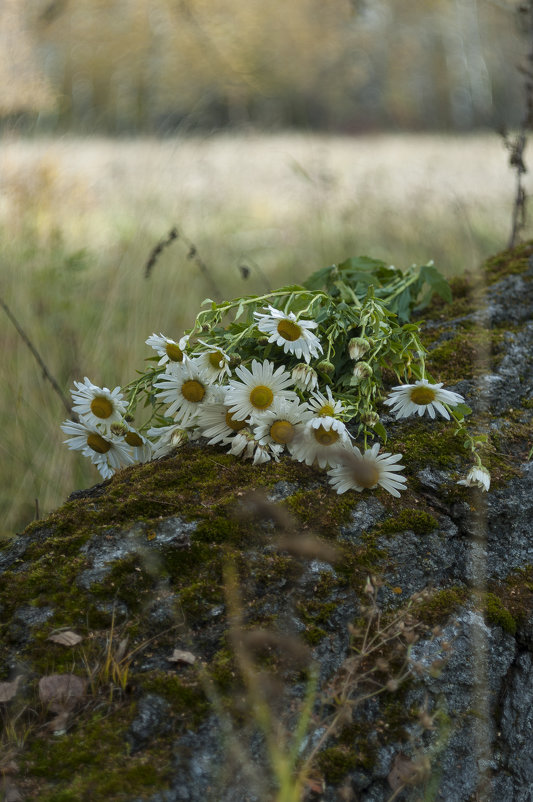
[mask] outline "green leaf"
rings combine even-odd
[[[472,410],[468,405],[461,403],[454,407],[454,413],[455,413],[464,418],[472,413]]]
[[[314,291],[322,289],[329,281],[330,276],[335,267],[335,265],[320,269],[311,274],[303,284],[304,288],[310,290]]]
[[[235,315],[234,320],[235,321],[244,313],[245,309],[245,308],[243,303],[242,300],[238,307]]]
[[[420,275],[423,280],[429,284],[433,291],[450,304],[452,300],[452,294],[450,286],[444,276],[432,265],[425,265],[420,268]]]
[[[388,436],[385,428],[382,423],[378,421],[373,427],[373,429],[376,433],[383,441],[385,443],[387,442]]]

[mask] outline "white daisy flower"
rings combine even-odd
[[[487,492],[490,487],[490,473],[485,467],[478,465],[471,468],[465,479],[457,481],[457,484],[467,486],[473,486],[481,488],[482,492]]]
[[[150,428],[147,433],[148,437],[152,439],[153,457],[158,458],[166,455],[173,450],[180,447],[187,442],[197,439],[199,435],[199,430],[191,427],[184,428],[180,423],[176,423],[167,426],[155,427]]]
[[[305,363],[299,363],[292,369],[292,378],[295,386],[299,389],[306,392],[312,392],[318,385],[318,377],[316,371],[309,365]]]
[[[70,450],[80,450],[97,468],[104,479],[110,478],[116,470],[131,464],[135,461],[131,448],[125,443],[123,439],[107,433],[105,437],[93,426],[86,419],[79,423],[68,420],[61,423],[61,430],[71,436],[65,442]]]
[[[276,444],[282,447],[287,446],[288,450],[292,452],[292,443],[301,436],[306,422],[310,419],[311,413],[306,403],[293,402],[281,400],[273,403],[272,409],[266,412],[257,420],[253,419],[255,438],[263,445],[271,445]]]
[[[161,358],[157,364],[161,365],[165,364],[169,361],[179,363],[183,361],[185,354],[185,349],[189,339],[188,335],[184,335],[177,343],[173,340],[164,336],[163,334],[157,335],[154,333],[145,341],[147,345],[151,346]]]
[[[236,373],[241,380],[230,380],[225,397],[225,402],[233,416],[239,420],[244,420],[252,415],[258,416],[271,408],[276,399],[297,400],[296,392],[285,389],[293,383],[290,375],[282,365],[274,371],[274,364],[266,359],[263,363],[253,359],[251,371],[242,366],[236,367]]]
[[[101,388],[93,384],[86,376],[83,383],[75,381],[74,384],[77,389],[70,391],[74,402],[72,410],[93,426],[103,424],[107,427],[114,423],[121,423],[127,407],[119,385],[112,391],[105,387]]]
[[[309,330],[315,328],[319,325],[314,321],[298,320],[293,312],[286,313],[282,312],[269,305],[268,307],[269,313],[265,314],[253,312],[258,321],[258,329],[262,332],[269,335],[268,342],[275,343],[283,348],[285,353],[293,354],[298,358],[303,359],[309,364],[311,357],[318,357],[323,350],[320,340]]]
[[[207,350],[192,359],[193,363],[199,367],[211,381],[220,381],[231,374],[229,366],[230,357],[222,350],[214,348],[201,340],[199,341]]]
[[[167,417],[172,417],[183,426],[187,425],[198,413],[202,405],[208,404],[213,400],[214,390],[205,374],[189,360],[178,363],[174,363],[168,373],[162,374],[154,384],[159,390],[156,397],[164,403],[170,404],[166,413]]]
[[[261,464],[268,461],[273,457],[275,461],[279,461],[279,457],[284,447],[275,443],[266,445],[260,444],[250,429],[244,429],[235,435],[231,447],[228,452],[236,456],[240,456],[244,459],[253,459],[253,465]]]
[[[230,442],[237,433],[248,426],[248,421],[238,419],[229,411],[229,407],[225,404],[221,403],[211,403],[203,407],[198,416],[198,423],[201,433],[204,437],[209,438],[208,445],[213,445],[219,443],[226,444]]]
[[[315,415],[321,416],[332,417],[340,415],[343,411],[343,406],[342,401],[334,399],[330,388],[328,385],[326,388],[327,397],[318,391],[314,392],[308,401],[308,405]]]
[[[291,452],[294,458],[309,465],[316,463],[322,468],[339,464],[343,450],[350,445],[350,437],[344,423],[335,418],[328,416],[314,417],[306,423],[301,436],[296,437],[291,446]]]
[[[465,401],[459,393],[442,389],[442,383],[430,384],[425,378],[412,384],[395,386],[384,403],[391,407],[391,411],[398,419],[405,418],[417,412],[420,417],[427,411],[431,418],[435,419],[435,411],[439,412],[445,419],[450,419],[450,415],[444,404],[454,406]]]
[[[143,463],[148,461],[152,458],[153,452],[153,448],[152,444],[149,440],[131,427],[123,436],[124,441],[132,450],[134,461]]]
[[[405,489],[406,478],[398,474],[405,466],[397,464],[402,457],[401,454],[379,453],[380,445],[376,443],[362,454],[358,447],[353,446],[343,454],[341,464],[328,471],[331,484],[339,495],[351,489],[360,492],[366,489],[372,489],[379,485],[396,497],[400,496],[400,491]]]

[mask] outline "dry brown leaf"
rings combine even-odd
[[[412,784],[414,778],[417,772],[416,767],[412,760],[399,752],[395,757],[387,779],[392,790],[396,791],[408,784]]]
[[[0,682],[0,703],[8,702],[13,699],[16,694],[19,683],[23,676],[19,675],[13,681],[9,682]]]
[[[61,631],[55,634],[50,635],[47,639],[51,641],[62,645],[69,646],[73,646],[77,644],[83,640],[82,636],[79,635],[73,631],[69,630]]]
[[[122,639],[119,643],[114,655],[114,658],[117,663],[120,663],[124,657],[126,653],[126,649],[128,644],[129,639],[126,635],[126,637]]]
[[[166,659],[171,662],[179,662],[188,664],[193,665],[196,661],[196,656],[189,651],[185,651],[178,649],[174,649],[172,655]]]
[[[48,706],[49,710],[53,712],[60,713],[64,711],[72,710],[86,695],[86,691],[87,681],[73,674],[55,674],[42,677],[39,681],[39,697],[42,703]]]

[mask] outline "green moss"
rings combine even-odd
[[[135,613],[141,609],[151,594],[154,588],[154,577],[148,572],[140,555],[132,554],[114,563],[109,573],[101,582],[95,583],[91,586],[91,593],[97,598],[111,599],[116,597],[126,604],[130,613]]]
[[[128,706],[109,713],[94,712],[84,719],[80,717],[76,718],[74,728],[65,735],[53,739],[37,738],[30,741],[21,759],[24,775],[30,774],[37,781],[39,788],[36,798],[43,802],[66,802],[89,799],[93,802],[107,802],[111,798],[115,800],[125,800],[141,793],[163,787],[168,777],[169,756],[157,749],[152,750],[149,756],[142,754],[130,756],[125,735],[134,714],[134,706]]]
[[[154,693],[162,697],[171,704],[173,717],[178,721],[193,727],[199,724],[208,712],[209,705],[199,677],[194,667],[188,670],[188,679],[179,677],[174,674],[154,671],[141,676],[139,683],[145,693]]]
[[[342,746],[335,746],[324,750],[317,756],[317,763],[318,767],[323,774],[327,782],[335,785],[339,784],[348,772],[356,767],[360,762],[358,755],[355,751]]]
[[[398,515],[385,521],[379,525],[377,531],[381,534],[393,534],[408,530],[412,531],[418,535],[426,535],[438,528],[438,521],[430,514],[424,511],[413,509],[403,509]]]
[[[533,255],[533,242],[529,241],[519,245],[513,249],[504,251],[487,260],[484,266],[484,270],[486,278],[491,284],[509,275],[520,274],[526,273],[530,268],[530,260]]]
[[[494,593],[488,592],[483,594],[483,610],[487,623],[501,627],[505,631],[512,635],[516,635],[517,625],[516,620],[503,603]]]
[[[480,327],[469,327],[468,331],[459,324],[456,334],[430,350],[427,359],[427,365],[429,372],[439,380],[456,382],[460,380],[473,378],[491,371],[501,359],[504,337],[508,334],[508,330],[487,329]]]
[[[444,589],[434,592],[430,599],[427,599],[417,606],[416,611],[417,618],[429,626],[441,625],[455,612],[465,603],[469,596],[468,589],[456,586]]]
[[[414,477],[418,471],[428,466],[440,469],[459,469],[467,464],[467,455],[461,439],[454,435],[454,428],[448,421],[427,421],[419,418],[402,421],[402,427],[388,440],[387,449],[395,453],[399,452],[405,454],[406,469],[405,473]]]
[[[337,494],[332,492],[330,487],[324,484],[310,489],[304,489],[294,493],[282,503],[297,519],[304,529],[311,528],[315,532],[327,537],[336,537],[339,526],[349,521],[351,511],[357,504],[359,500],[354,494]]]

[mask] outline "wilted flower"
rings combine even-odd
[[[362,358],[369,348],[369,344],[367,340],[361,337],[355,337],[349,340],[348,347],[349,355],[352,360],[356,361]]]
[[[457,484],[467,486],[473,486],[481,488],[482,491],[487,492],[490,487],[490,473],[485,467],[478,465],[471,468],[465,479],[457,481]]]
[[[371,366],[367,363],[362,361],[355,364],[353,370],[353,376],[356,380],[361,381],[370,377],[373,375],[373,370]]]
[[[295,387],[303,391],[312,392],[318,385],[318,377],[314,368],[307,364],[303,363],[299,363],[292,369],[292,377]]]

